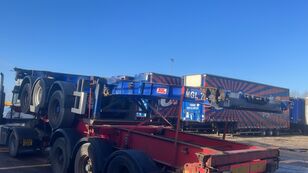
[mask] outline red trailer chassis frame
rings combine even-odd
[[[176,130],[169,127],[145,125],[139,122],[112,121],[100,120],[80,121],[77,129],[89,137],[96,137],[108,139],[113,142],[116,148],[120,150],[125,149],[131,149],[143,151],[155,161],[169,170],[174,172],[195,173],[227,172],[238,173],[251,173],[274,172],[278,167],[279,149],[268,149],[260,147],[247,145],[209,137],[180,132],[180,125],[181,111],[178,112]],[[181,109],[184,96],[184,88],[182,86],[180,104]],[[165,120],[162,115],[158,114],[160,116]]]
[[[125,149],[130,149],[139,150],[144,152],[160,165],[163,165],[167,169],[175,172],[196,173],[226,172],[239,173],[251,173],[272,172],[278,168],[278,164],[279,150],[247,145],[219,139],[215,138],[179,132],[168,127],[156,126],[144,126],[136,124],[136,122],[126,123],[121,120],[122,124],[109,122],[100,121],[99,123],[92,121],[95,123],[83,122],[79,123],[77,130],[90,138],[97,137],[107,139],[114,143],[114,147],[120,150]]]

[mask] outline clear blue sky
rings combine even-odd
[[[97,1],[93,0],[73,1],[53,0],[48,1],[36,0],[0,0],[0,70],[6,74],[6,89],[11,91],[13,84],[13,67],[29,68],[81,74],[105,76],[124,74],[133,74],[150,71],[180,75],[196,73],[208,73],[238,78],[280,86],[303,92],[308,88],[308,0],[196,0],[191,1],[169,0],[122,0]],[[171,67],[170,57],[175,59],[174,68]]]

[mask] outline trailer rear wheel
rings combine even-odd
[[[53,172],[58,173],[64,173],[68,172],[69,161],[69,157],[68,152],[66,147],[66,143],[64,138],[63,137],[59,137],[54,143],[51,148],[50,154],[50,158]]]
[[[267,132],[267,136],[273,136],[273,130],[268,130]]]
[[[264,130],[261,131],[261,136],[266,136],[266,131]]]
[[[69,127],[73,124],[74,118],[74,116],[72,112],[71,113],[71,109],[70,105],[74,104],[72,102],[71,104],[72,99],[68,99],[65,97],[71,97],[69,96],[64,95],[64,93],[60,90],[56,90],[52,95],[49,102],[48,110],[48,114],[49,122],[52,128],[55,129],[67,127]],[[71,103],[64,103],[66,102],[70,102]]]
[[[280,136],[280,131],[278,129],[274,131],[274,136]]]
[[[159,172],[159,170],[151,158],[150,158],[142,152],[134,150],[121,150],[123,151],[118,151],[113,154],[112,153],[111,159],[108,164],[106,170],[107,173],[155,173]]]
[[[23,87],[22,89],[20,98],[21,110],[24,113],[28,113],[30,108],[30,103],[31,91],[31,87],[30,83],[26,83]]]
[[[9,153],[11,157],[17,157],[19,153],[18,137],[18,136],[15,135],[14,132],[11,132],[9,139],[8,145],[9,147]]]
[[[94,138],[89,140],[89,142],[82,145],[81,146],[78,151],[75,157],[75,163],[74,167],[75,173],[101,173],[102,170],[108,157],[112,152],[113,150],[111,144],[107,141],[100,139]]]

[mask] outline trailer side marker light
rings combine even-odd
[[[25,146],[32,146],[33,144],[33,143],[32,139],[23,139],[23,141],[22,145]]]

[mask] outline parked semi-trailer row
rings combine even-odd
[[[0,142],[9,146],[10,155],[15,157],[24,152],[32,152],[51,146],[50,157],[52,168],[55,173],[74,172],[140,173],[157,172],[187,172],[191,173],[228,172],[274,172],[278,167],[279,150],[275,149],[269,149],[226,141],[214,138],[186,133],[180,131],[180,119],[195,120],[197,115],[196,107],[201,108],[204,113],[208,110],[220,110],[227,107],[231,109],[260,110],[270,113],[278,113],[286,110],[279,99],[236,92],[210,86],[189,86],[182,85],[182,79],[177,77],[152,73],[144,73],[135,77],[123,76],[112,78],[95,77],[57,73],[52,72],[20,69],[16,68],[16,85],[13,91],[12,115],[1,118],[2,124],[0,128]],[[1,98],[3,98],[3,88],[1,83]],[[34,118],[24,118],[27,114]],[[168,114],[176,118],[168,118]],[[259,107],[262,103],[266,108]],[[277,103],[282,106],[277,109]]]
[[[114,84],[121,79],[123,84],[129,85],[135,81],[147,81],[152,83],[156,83],[176,86],[203,87],[214,88],[215,91],[211,90],[207,91],[201,91],[198,89],[191,89],[185,93],[187,97],[195,97],[196,93],[201,97],[205,96],[220,99],[218,107],[225,109],[210,109],[204,104],[193,103],[186,99],[182,106],[182,115],[181,119],[183,122],[182,128],[189,130],[216,130],[221,131],[225,129],[227,123],[227,130],[232,133],[241,132],[254,132],[271,135],[279,135],[280,131],[287,131],[292,127],[298,127],[302,128],[306,126],[296,126],[304,123],[292,120],[298,116],[288,109],[290,104],[293,100],[290,100],[288,89],[252,82],[207,74],[197,75],[187,75],[182,78],[168,75],[162,75],[155,73],[142,73],[134,77],[126,76],[120,76],[108,78],[100,78],[101,81],[105,81],[109,84]],[[48,115],[52,117],[54,112],[47,112],[49,104],[47,104],[52,95],[51,93],[55,88],[64,87],[70,90],[77,84],[78,80],[82,78],[89,80],[89,76],[74,75],[37,71],[16,69],[17,73],[17,84],[13,90],[14,96],[13,98],[14,108],[21,109],[22,113],[33,112],[40,115]],[[168,119],[172,123],[174,123],[179,109],[179,103],[174,99],[169,97],[160,99],[156,105],[156,109]],[[69,118],[64,118],[60,124],[57,118],[50,118],[50,122],[53,128],[69,126],[75,121]],[[27,77],[24,72],[34,73]],[[100,77],[92,77],[97,79]],[[76,108],[76,103],[73,104]],[[220,91],[217,93],[213,92]]]
[[[290,119],[291,129],[294,130],[299,130],[305,133],[308,133],[308,97],[306,98],[291,98],[290,110]]]
[[[289,128],[289,112],[287,103],[289,99],[289,90],[281,88],[245,81],[210,75],[189,75],[182,78],[178,77],[153,73],[142,73],[135,77],[123,76],[108,78],[92,77],[93,79],[98,80],[102,83],[114,84],[120,79],[122,79],[121,85],[138,85],[138,81],[144,81],[168,85],[181,86],[183,85],[191,88],[184,93],[187,98],[201,97],[196,99],[211,98],[216,102],[218,107],[221,107],[225,109],[207,109],[205,104],[197,104],[191,103],[188,98],[184,103],[183,111],[181,119],[185,121],[212,123],[218,126],[223,122],[235,123],[237,130],[250,130],[267,129],[276,130]],[[54,116],[55,104],[48,104],[50,100],[60,97],[65,97],[65,94],[72,92],[80,79],[91,80],[89,76],[72,75],[57,73],[16,69],[17,73],[17,84],[14,89],[13,94],[13,103],[15,108],[20,108],[23,113],[33,112],[40,115],[48,115],[56,118],[50,118],[50,122],[53,128],[66,127],[70,127],[74,120],[71,118],[61,118],[67,112],[61,111],[60,117],[61,122]],[[172,117],[176,117],[179,104],[176,100],[171,97],[166,97],[159,100],[156,106],[158,110],[172,121]],[[76,108],[76,103],[72,103],[73,98],[72,96],[65,99],[68,105],[73,104]],[[63,90],[62,94],[58,93],[53,96],[55,90],[59,89]],[[206,87],[211,88],[206,91],[199,90],[198,87]],[[126,86],[129,87],[140,88],[144,86]],[[105,86],[105,90],[111,89]],[[72,112],[68,108],[66,111]],[[197,87],[195,90],[192,87]],[[74,109],[73,112],[78,110]]]

